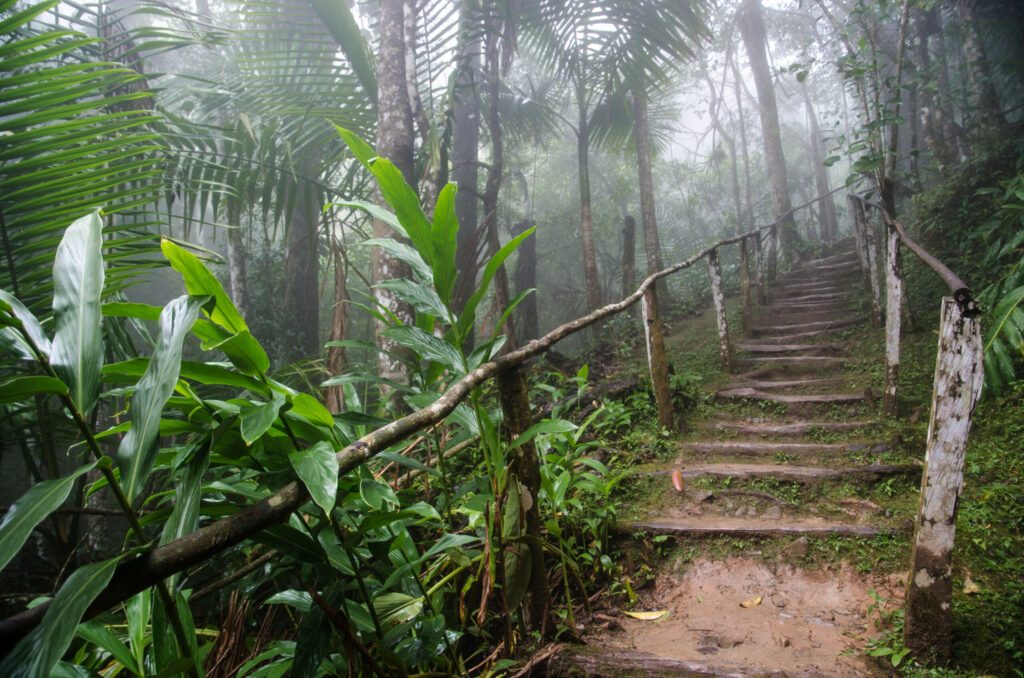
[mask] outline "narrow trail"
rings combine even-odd
[[[658,500],[620,526],[625,533],[664,543],[664,534],[683,542],[706,538],[730,540],[723,556],[703,555],[688,563],[669,563],[667,554],[654,554],[657,575],[632,609],[666,612],[657,622],[611,613],[603,631],[587,636],[585,648],[564,655],[555,671],[564,675],[865,676],[873,672],[857,651],[868,625],[869,589],[899,597],[900,577],[865,574],[844,563],[826,569],[800,566],[816,540],[897,534],[906,529],[875,503],[854,497],[857,487],[921,473],[918,465],[881,462],[887,446],[879,441],[871,376],[851,355],[842,330],[868,322],[855,308],[862,281],[853,251],[810,262],[779,279],[755,317],[750,339],[735,342],[731,381],[716,393],[715,417],[682,445],[677,462],[654,471]],[[778,489],[831,482],[836,491],[811,493]],[[759,549],[768,539],[782,540],[777,555],[767,559]]]

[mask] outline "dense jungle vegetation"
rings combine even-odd
[[[641,312],[628,310],[571,336],[523,367],[501,362],[557,327],[629,295],[644,278],[723,238],[775,222],[779,269],[788,270],[851,237],[850,192],[876,199],[972,287],[983,311],[985,387],[970,437],[958,526],[954,656],[948,668],[930,668],[903,657],[899,610],[881,613],[879,635],[858,650],[880,658],[879,671],[919,676],[1024,675],[1024,6],[1014,0],[196,0],[0,0],[0,676],[523,676],[554,642],[578,643],[599,599],[628,605],[653,577],[613,532],[643,494],[624,481],[631,466],[669,457],[687,421],[706,417],[720,375],[703,266],[658,281],[657,305],[668,328],[675,428],[660,426],[647,373]],[[904,254],[908,294],[901,419],[887,424],[888,437],[923,457],[942,283],[921,261]],[[816,542],[806,562],[847,561],[866,571],[902,572],[908,555],[902,542],[828,540]],[[880,334],[867,328],[849,333],[872,370],[882,370]],[[873,498],[916,506],[918,488],[906,483]],[[733,249],[722,260],[727,293],[739,288],[739,257]],[[665,538],[643,548],[668,552]]]

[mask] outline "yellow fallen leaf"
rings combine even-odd
[[[669,616],[669,610],[650,611],[635,611],[637,612],[624,611],[624,614],[639,620],[648,621],[659,621]]]
[[[741,602],[740,606],[744,608],[752,608],[757,606],[762,603],[762,596],[757,596],[757,597]]]
[[[981,588],[969,575],[965,579],[963,587],[963,593],[969,595],[976,594],[981,592]]]

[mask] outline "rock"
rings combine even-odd
[[[791,639],[782,635],[781,637],[775,637],[774,639],[776,644],[782,647],[789,647],[791,644]]]
[[[733,637],[719,637],[717,640],[717,646],[723,649],[727,649],[743,644],[744,640],[745,639]]]
[[[785,608],[787,606],[788,602],[784,597],[778,594],[774,594],[771,596],[771,600],[774,606],[781,608]]]
[[[746,507],[741,507],[734,513],[735,517],[742,517],[746,515]]]
[[[782,518],[782,509],[778,506],[772,506],[764,512],[762,518],[770,520],[778,520]]]
[[[800,537],[784,548],[781,555],[787,562],[796,563],[805,557],[809,551],[809,540],[805,537]]]

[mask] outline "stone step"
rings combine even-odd
[[[845,422],[804,420],[795,422],[721,421],[712,423],[709,428],[713,430],[733,432],[746,435],[768,436],[773,435],[804,435],[814,430],[833,432],[845,432],[876,427],[878,422],[866,421],[843,421]]]
[[[758,478],[771,478],[779,480],[802,482],[812,482],[830,480],[876,480],[887,476],[920,474],[921,467],[913,465],[897,465],[873,464],[866,466],[837,467],[805,466],[778,464],[738,464],[722,463],[718,464],[692,465],[681,469],[681,473],[684,478],[712,477],[741,479]]]
[[[729,383],[722,389],[729,391],[737,389],[750,388],[762,390],[784,390],[807,387],[835,386],[841,384],[845,380],[838,378],[785,379],[781,380],[766,380],[751,378]]]
[[[735,345],[737,349],[750,353],[782,353],[805,352],[817,353],[820,352],[835,352],[843,350],[846,347],[842,344],[833,342],[828,342],[817,344],[793,344],[771,343],[739,342]]]
[[[824,356],[763,356],[765,357],[737,358],[734,362],[735,366],[752,368],[774,368],[794,373],[816,372],[828,368],[841,368],[845,362],[843,358]]]
[[[831,293],[822,293],[804,294],[792,296],[778,295],[768,295],[773,303],[784,302],[791,304],[823,302],[846,302],[846,292],[833,292]]]
[[[839,309],[811,310],[788,310],[769,313],[760,313],[755,315],[754,325],[783,324],[800,324],[810,322],[823,322],[841,320],[849,313],[849,309],[844,307]]]
[[[839,403],[851,403],[865,400],[865,394],[851,393],[797,394],[785,394],[773,393],[750,387],[717,390],[716,397],[727,399],[747,399],[788,404],[793,405]],[[814,356],[805,356],[800,359],[806,359]]]
[[[759,337],[758,341],[762,343],[779,343],[784,344],[789,342],[817,337],[828,334],[835,330],[823,329],[825,330],[816,330],[791,334],[776,335],[772,336]]]
[[[835,535],[861,537],[890,534],[891,530],[875,526],[855,523],[849,523],[810,518],[765,519],[718,516],[690,516],[682,518],[653,518],[617,523],[613,529],[618,532],[630,534],[638,531],[683,536],[717,536],[750,537],[810,536],[822,537]]]
[[[784,454],[793,456],[827,454],[836,455],[885,449],[883,443],[828,443],[806,442],[777,442],[760,440],[750,441],[716,440],[714,441],[696,441],[681,444],[682,450],[696,454],[714,454],[757,457]]]
[[[761,336],[767,334],[790,334],[808,331],[823,330],[834,330],[841,329],[862,323],[866,319],[862,316],[843,320],[833,320],[794,324],[786,324],[754,327],[753,332],[754,336]]]
[[[548,676],[589,676],[595,678],[621,678],[625,676],[642,676],[648,678],[693,677],[712,676],[718,678],[742,678],[752,676],[785,676],[789,678],[806,678],[819,677],[824,674],[814,671],[795,671],[786,667],[768,667],[727,664],[696,659],[688,659],[665,656],[632,650],[587,646],[581,650],[569,649],[551,660]]]
[[[782,296],[780,297],[814,294],[836,294],[846,292],[850,287],[840,282],[822,282],[799,283],[792,283],[784,285],[777,285],[772,288],[773,296]]]

